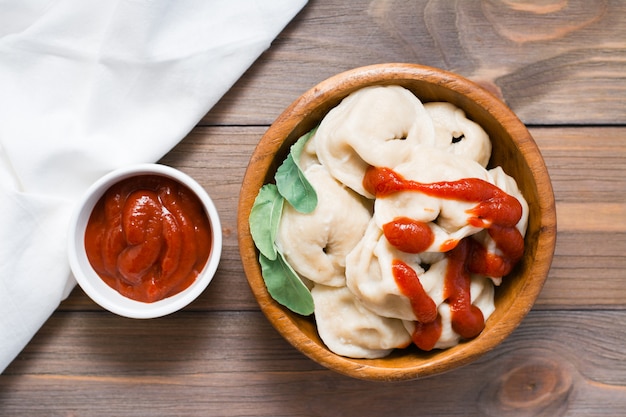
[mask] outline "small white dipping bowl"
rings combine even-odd
[[[213,278],[220,260],[222,248],[222,231],[218,213],[212,200],[202,186],[189,176],[176,169],[161,164],[141,164],[118,169],[103,176],[90,187],[77,204],[71,219],[68,237],[68,256],[71,269],[79,285],[91,299],[102,307],[118,315],[130,318],[143,319],[160,317],[182,309],[197,298],[206,288]],[[161,300],[149,303],[137,301],[124,296],[104,282],[92,267],[87,257],[84,241],[86,227],[95,205],[107,190],[116,183],[129,178],[143,175],[157,175],[172,179],[188,187],[200,200],[208,217],[211,230],[211,251],[205,266],[191,285],[181,292]]]

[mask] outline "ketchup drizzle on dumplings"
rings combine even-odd
[[[394,246],[404,252],[411,253],[420,253],[425,251],[434,241],[434,235],[427,223],[418,221],[405,217],[399,217],[388,223],[383,226],[383,231],[388,241]]]
[[[450,306],[451,320],[452,329],[463,338],[467,339],[475,337],[484,329],[484,316],[479,308],[471,304],[470,286],[471,282],[470,272],[467,267],[467,261],[471,252],[473,240],[463,239],[454,249],[447,253],[448,263],[445,277],[444,288],[444,298]]]
[[[419,192],[433,197],[456,200],[466,202],[477,202],[476,206],[467,213],[473,216],[468,219],[469,223],[477,227],[483,227],[487,228],[494,224],[506,227],[515,227],[522,215],[522,206],[516,198],[506,193],[496,186],[484,180],[477,178],[466,178],[454,181],[445,181],[430,183],[422,183],[406,179],[391,169],[378,167],[370,167],[366,172],[363,181],[364,188],[378,199],[399,192],[408,191]]]
[[[422,323],[428,323],[434,321],[437,317],[437,307],[435,303],[424,289],[415,270],[401,260],[395,259],[392,264],[392,272],[395,280],[402,294],[409,298],[413,310],[418,321]]]
[[[427,351],[432,349],[441,335],[441,318],[438,314],[436,304],[424,289],[415,270],[404,262],[396,259],[392,263],[392,274],[402,294],[409,298],[411,305],[417,320],[412,336],[413,343],[421,349]]]
[[[456,244],[449,244],[444,250],[448,259],[444,285],[444,299],[450,306],[452,329],[462,337],[467,339],[475,337],[485,328],[484,318],[481,310],[472,304],[470,291],[471,273],[481,274],[490,277],[502,277],[509,273],[522,256],[524,249],[524,239],[516,226],[522,215],[522,207],[518,200],[491,183],[477,178],[466,178],[455,181],[424,183],[406,179],[391,169],[382,167],[369,167],[362,181],[365,189],[377,198],[383,198],[398,192],[420,192],[432,197],[477,203],[472,209],[467,210],[468,224],[487,229],[501,254],[490,251],[472,237],[465,238]],[[418,320],[412,336],[414,342],[421,350],[432,350],[441,334],[441,316],[429,316],[425,321],[424,308],[430,309],[434,302],[427,294],[422,294],[423,289],[415,272],[415,278],[405,269],[410,266],[397,267],[400,263],[396,260],[393,264],[394,278],[402,293],[408,297]],[[383,232],[390,243],[400,250],[410,253],[419,253],[426,250],[433,241],[432,232],[426,223],[404,218],[397,218],[383,226]]]
[[[441,317],[439,314],[434,321],[427,323],[415,322],[415,327],[411,336],[414,344],[422,350],[429,351],[433,349],[440,337],[442,332],[442,322]]]

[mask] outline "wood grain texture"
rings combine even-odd
[[[65,416],[173,415],[268,416],[376,416],[392,414],[399,417],[420,415],[437,416],[616,416],[626,407],[626,352],[623,348],[625,312],[545,312],[532,312],[509,340],[471,365],[450,373],[422,380],[397,383],[375,383],[351,379],[322,368],[300,354],[277,335],[259,312],[186,312],[154,321],[135,321],[98,313],[61,313],[54,316],[39,333],[17,361],[0,378],[0,411],[4,417],[28,415]],[[101,329],[116,329],[106,335]]]
[[[274,42],[272,46],[203,120],[202,124],[269,124],[299,95],[331,75],[359,66],[388,62],[417,63],[453,71],[479,83],[502,97],[525,123],[537,125],[554,124],[623,124],[626,119],[626,79],[623,74],[626,66],[626,3],[619,0],[555,0],[539,2],[503,0],[459,0],[358,0],[347,2],[313,0]]]
[[[626,271],[626,77],[626,1],[549,0],[540,2],[504,0],[465,1],[389,0],[312,0],[199,125],[162,162],[179,167],[199,180],[213,197],[223,220],[224,254],[217,274],[207,291],[183,312],[154,321],[131,321],[103,312],[77,288],[0,378],[0,416],[205,416],[354,416],[618,416],[626,410],[625,329]],[[273,330],[255,303],[245,279],[237,248],[236,203],[247,161],[266,128],[299,95],[322,80],[341,71],[378,62],[414,62],[449,69],[478,82],[502,97],[530,128],[551,174],[556,200],[558,235],[555,255],[549,277],[534,308],[518,329],[501,345],[471,365],[440,376],[416,381],[388,384],[359,381],[325,370],[298,353]]]
[[[611,308],[623,308],[623,301],[626,297],[626,208],[626,128],[615,127],[575,128],[552,127],[530,129],[546,163],[553,184],[557,213],[557,244],[550,274],[537,303],[540,308],[594,308],[600,306]],[[196,128],[161,161],[167,164],[174,165],[195,178],[206,188],[214,200],[221,217],[224,237],[224,251],[217,275],[207,291],[188,308],[194,310],[249,310],[258,308],[246,283],[238,251],[236,231],[236,210],[239,191],[248,160],[267,126],[217,126]],[[79,289],[61,305],[62,310],[99,310]],[[598,268],[597,262],[601,262],[603,268]]]
[[[550,275],[538,301],[539,306],[549,308],[592,308],[601,306],[605,308],[623,308],[626,295],[626,232],[626,131],[622,128],[548,128],[544,129],[530,129],[542,152],[554,187],[557,212],[557,245]]]

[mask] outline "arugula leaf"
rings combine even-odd
[[[306,178],[298,165],[301,153],[306,143],[313,135],[316,129],[311,130],[311,131],[299,138],[297,142],[291,147],[289,155],[277,170],[275,177],[276,184],[281,195],[298,211],[302,213],[309,213],[313,211],[317,205],[317,195],[315,190]]]
[[[249,216],[250,231],[254,242],[261,253],[270,260],[275,260],[277,256],[277,251],[274,243],[278,230],[280,218],[282,214],[284,199],[278,191],[276,185],[272,184],[266,184],[259,190]]]
[[[262,254],[259,255],[259,261],[262,268],[262,275],[269,293],[278,302],[296,313],[307,316],[314,312],[314,304],[312,296],[309,290],[304,284],[298,275],[284,259],[282,253],[278,252],[278,256],[273,260],[269,259]]]

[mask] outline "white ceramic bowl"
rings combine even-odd
[[[161,164],[140,164],[119,169],[106,174],[94,183],[85,193],[78,203],[71,218],[68,239],[68,255],[71,269],[79,285],[90,298],[102,307],[121,316],[139,319],[155,318],[169,314],[182,309],[198,297],[206,288],[213,278],[219,263],[222,247],[222,234],[219,216],[212,200],[202,186],[189,176],[176,169]],[[87,223],[96,203],[109,188],[120,181],[140,175],[158,175],[172,179],[184,185],[197,195],[204,207],[211,229],[211,251],[205,266],[193,283],[182,292],[161,300],[148,303],[138,301],[125,297],[105,283],[91,266],[85,250],[84,239]]]

